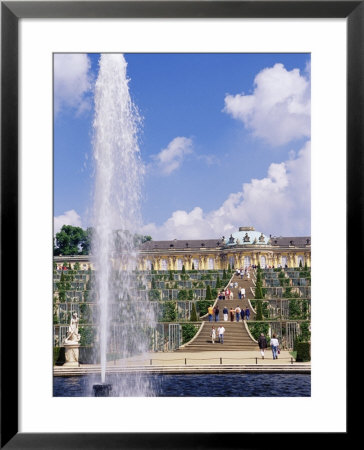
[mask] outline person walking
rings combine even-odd
[[[250,311],[248,307],[247,307],[245,311],[245,314],[246,320],[249,320],[250,316]]]
[[[245,297],[245,288],[242,287],[240,291],[241,298],[244,299]]]
[[[214,326],[212,326],[211,335],[212,344],[216,343],[215,342],[216,336],[216,330]]]
[[[239,322],[241,310],[239,306],[237,306],[235,310],[236,316],[236,321]]]
[[[235,313],[233,308],[231,306],[230,313],[230,319],[232,323],[234,320],[234,315]]]
[[[272,351],[273,357],[273,359],[278,359],[278,352],[279,342],[276,336],[276,334],[273,334],[273,336],[271,339],[270,343]]]
[[[215,308],[214,314],[215,312],[215,322],[219,321],[219,309],[217,305]]]
[[[213,308],[211,304],[208,308],[208,316],[209,322],[211,322],[213,317]]]
[[[222,345],[224,340],[224,336],[225,328],[222,326],[220,326],[218,329],[219,339],[219,341]]]
[[[225,306],[223,310],[223,315],[224,321],[228,321],[228,308]]]
[[[258,339],[258,344],[262,358],[263,360],[264,358],[265,349],[267,348],[267,343],[266,339],[264,335],[264,333],[261,333]]]
[[[243,322],[244,318],[244,312],[245,314],[244,308],[241,308],[240,317],[241,315],[241,319]]]

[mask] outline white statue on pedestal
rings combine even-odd
[[[68,332],[64,341],[65,344],[78,344],[80,340],[80,335],[78,332],[78,326],[79,320],[78,316],[76,312],[75,311],[72,315],[70,324]]]
[[[79,343],[81,335],[78,332],[78,326],[79,320],[78,316],[75,311],[72,315],[70,325],[66,336],[64,340],[65,354],[65,366],[79,366],[79,349],[80,345]]]

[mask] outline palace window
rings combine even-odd
[[[245,256],[244,259],[244,268],[249,267],[251,264],[251,260],[249,256]]]
[[[192,260],[194,267],[195,270],[198,270],[199,268],[199,259],[195,258],[197,259],[194,259]]]
[[[214,258],[208,258],[208,269],[210,270],[214,269]]]
[[[181,259],[177,259],[177,270],[182,270],[183,262],[183,260]]]
[[[266,260],[265,256],[261,256],[260,259],[260,264],[261,268],[265,268],[266,266]]]
[[[161,270],[167,270],[168,268],[168,264],[166,259],[162,259],[161,262]]]

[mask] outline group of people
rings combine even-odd
[[[224,311],[226,310],[226,312],[224,312],[224,320],[227,321],[228,319],[228,312],[230,316],[230,321],[233,322],[235,318],[238,323],[239,319],[244,320],[244,318],[249,321],[250,315],[250,311],[248,307],[244,310],[244,309],[238,306],[234,309],[235,308],[230,308],[229,312],[225,306]],[[226,313],[226,318],[225,316]]]
[[[217,334],[218,335],[219,341],[219,343],[223,344],[224,338],[225,329],[223,326],[219,326],[216,333],[216,329],[214,328],[216,327],[212,326],[211,335],[211,339],[213,344],[214,344],[216,339],[216,335]]]
[[[233,293],[228,287],[224,292],[224,290],[219,292],[218,299],[221,300],[229,300],[233,299]],[[232,282],[231,284],[233,284]]]
[[[270,345],[272,350],[273,358],[274,359],[278,359],[278,354],[280,353],[279,344],[276,334],[273,334],[273,335],[270,341]],[[263,359],[264,359],[265,349],[268,347],[266,338],[265,337],[264,333],[261,333],[261,334],[258,339],[258,344],[262,358]]]
[[[235,309],[231,307],[229,311],[226,305],[223,309],[223,317],[224,321],[228,321],[230,314],[230,319],[232,323],[235,319],[239,323],[240,317],[243,321],[244,319],[249,320],[250,316],[250,311],[248,307],[245,309],[238,306]],[[211,323],[214,319],[216,322],[220,320],[220,310],[217,304],[214,308],[211,304],[208,308],[208,318]]]
[[[248,279],[250,279],[250,267],[244,267],[246,268],[241,268],[236,270],[236,275],[241,277],[239,278],[243,279],[244,277],[244,276]],[[255,267],[253,266],[252,266],[253,268]]]

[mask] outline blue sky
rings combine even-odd
[[[130,94],[142,118],[142,126],[139,135],[141,157],[146,169],[143,186],[142,217],[144,234],[150,234],[154,239],[203,238],[226,236],[241,226],[252,226],[269,235],[302,236],[310,233],[310,54],[125,54]],[[54,201],[55,233],[65,223],[85,227],[92,225],[90,221],[92,182],[92,150],[93,88],[98,72],[99,54],[66,54],[54,56]]]

